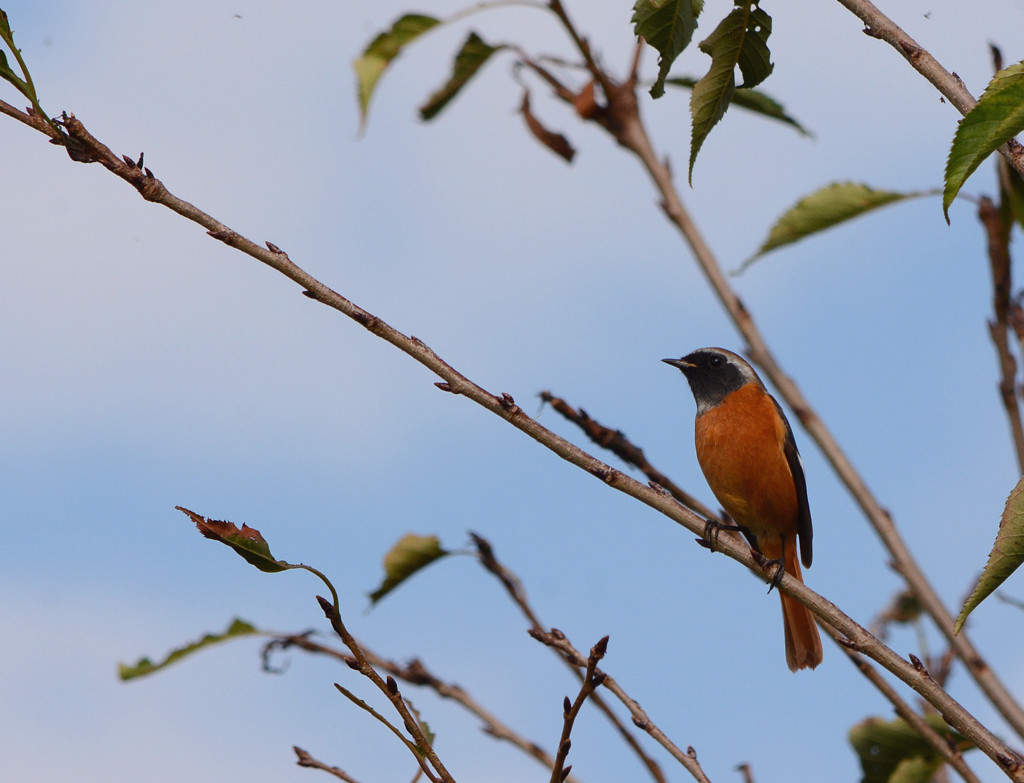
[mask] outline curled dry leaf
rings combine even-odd
[[[602,108],[597,102],[595,96],[595,83],[592,79],[575,97],[574,102],[574,106],[577,112],[578,116],[585,120],[589,120],[593,119],[600,114]]]
[[[575,150],[564,135],[551,131],[544,127],[531,111],[529,94],[527,90],[524,94],[520,110],[531,133],[544,145],[568,162],[573,161]]]
[[[259,531],[244,524],[240,528],[233,523],[225,521],[211,520],[180,506],[175,507],[186,514],[196,525],[198,530],[203,536],[223,543],[231,548],[253,566],[264,572],[279,572],[295,567],[285,562],[277,560],[271,554],[269,545]]]

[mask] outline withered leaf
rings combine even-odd
[[[564,135],[548,130],[531,112],[529,92],[527,90],[524,94],[520,109],[528,128],[537,140],[568,162],[573,161],[575,150]]]

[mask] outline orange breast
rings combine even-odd
[[[782,539],[796,536],[799,508],[795,483],[783,450],[786,428],[768,394],[751,383],[724,398],[722,403],[701,415],[696,422],[696,450],[699,463],[711,489],[724,509],[736,522],[749,530],[757,539],[760,550],[768,559],[781,556]]]

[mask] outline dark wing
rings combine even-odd
[[[793,476],[798,499],[799,511],[797,530],[799,541],[801,561],[805,568],[810,568],[812,560],[812,525],[807,492],[806,481],[801,460],[790,425],[781,407],[773,398],[776,409],[785,424],[786,432],[784,447],[784,452],[788,465]]]

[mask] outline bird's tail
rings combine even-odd
[[[780,591],[784,624],[787,665],[791,671],[807,668],[813,669],[822,661],[823,653],[821,641],[813,614],[800,602]],[[789,546],[784,547],[785,572],[802,581],[796,542],[792,541]]]

